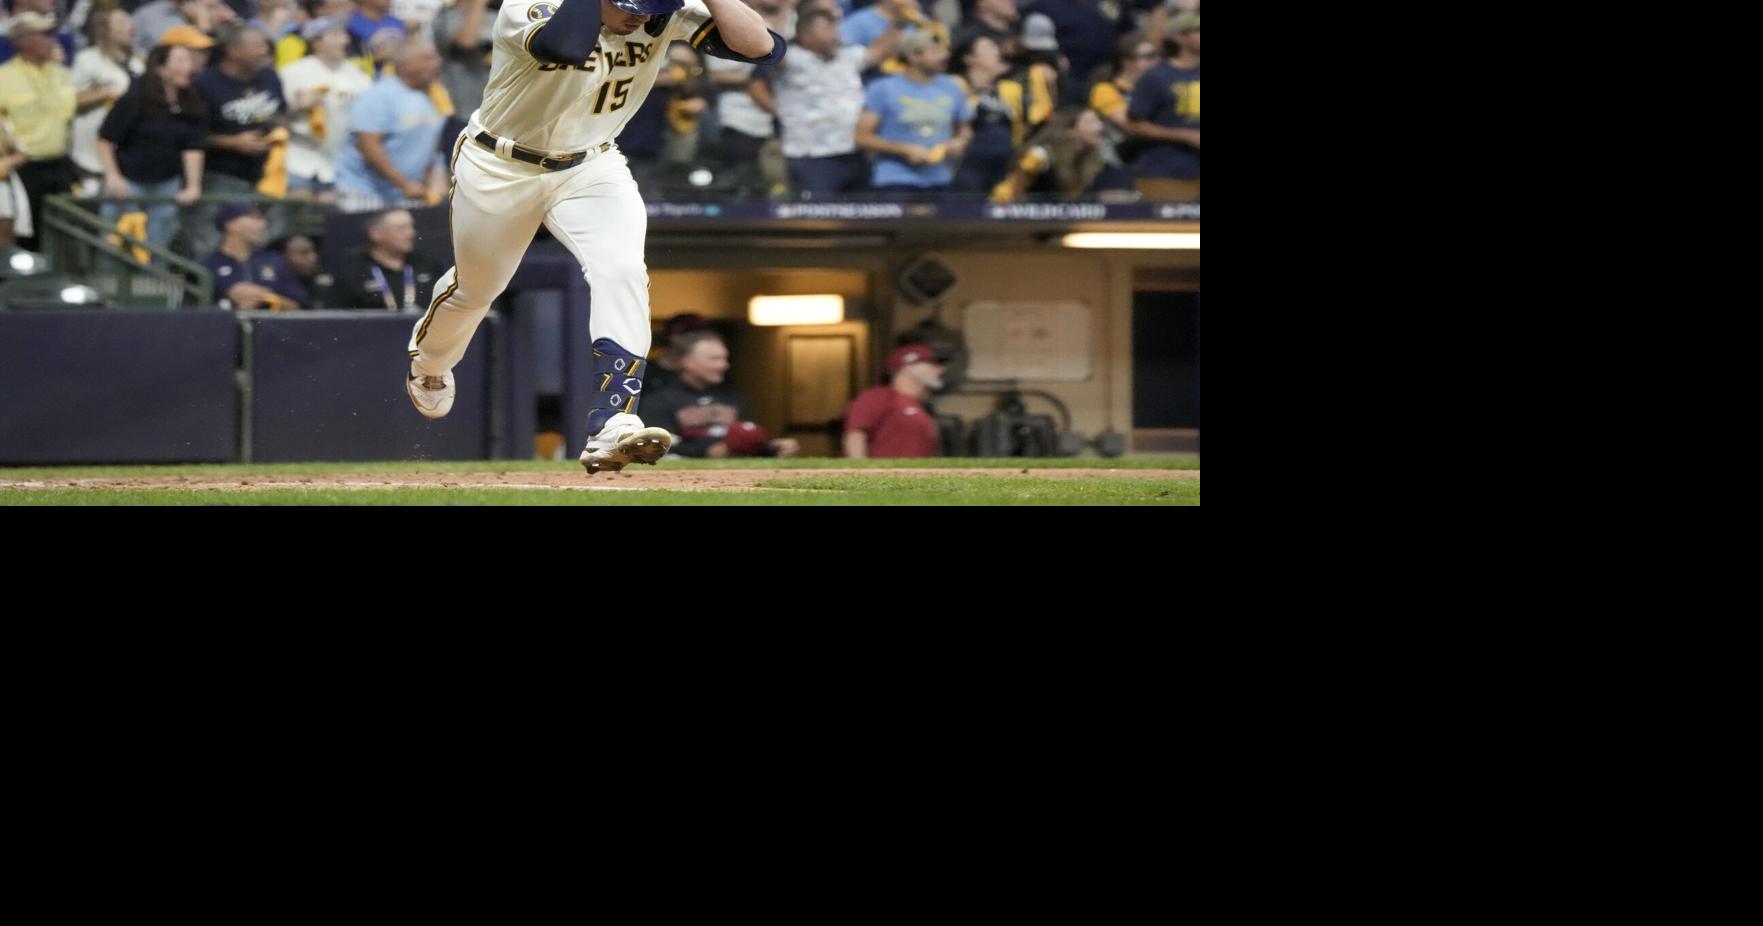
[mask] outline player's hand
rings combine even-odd
[[[797,440],[789,438],[780,438],[769,441],[769,446],[777,457],[791,457],[800,455],[800,446]]]
[[[190,206],[195,204],[201,196],[202,192],[200,186],[186,186],[174,195],[174,199],[179,206]]]
[[[126,199],[133,195],[129,183],[120,174],[112,176],[106,176],[103,187],[105,196],[115,199]]]

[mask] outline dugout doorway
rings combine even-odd
[[[776,437],[792,437],[801,443],[804,456],[837,456],[844,410],[859,391],[872,384],[875,375],[871,359],[871,273],[860,268],[650,269],[651,314],[655,336],[654,357],[663,346],[667,320],[687,311],[706,317],[731,351],[728,380],[745,393],[755,421]],[[767,326],[753,324],[749,317],[750,299],[766,295],[839,295],[844,301],[844,321],[828,324]]]
[[[1200,453],[1200,291],[1197,269],[1188,271],[1142,268],[1134,273],[1132,304],[1132,450],[1141,453]]]

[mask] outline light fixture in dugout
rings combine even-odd
[[[1071,233],[1063,236],[1060,243],[1065,247],[1076,248],[1142,249],[1200,249],[1200,233]]]
[[[749,300],[749,320],[753,325],[765,326],[833,324],[844,321],[844,297],[840,295],[792,295],[788,296],[755,296]]]

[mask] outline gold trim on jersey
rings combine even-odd
[[[715,23],[713,19],[708,21],[689,39],[689,43],[695,50],[705,38],[710,30],[715,27]]]
[[[531,56],[531,44],[534,38],[549,22],[545,21],[531,29],[523,41],[523,49]]]

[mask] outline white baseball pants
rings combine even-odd
[[[455,264],[437,281],[431,305],[413,329],[408,348],[417,375],[443,375],[458,364],[493,300],[501,294],[516,271],[541,221],[577,259],[591,288],[590,339],[609,338],[638,357],[646,356],[650,346],[648,279],[644,259],[647,211],[623,154],[613,147],[570,169],[556,171],[498,155],[470,138],[469,127],[456,144],[450,214]]]

